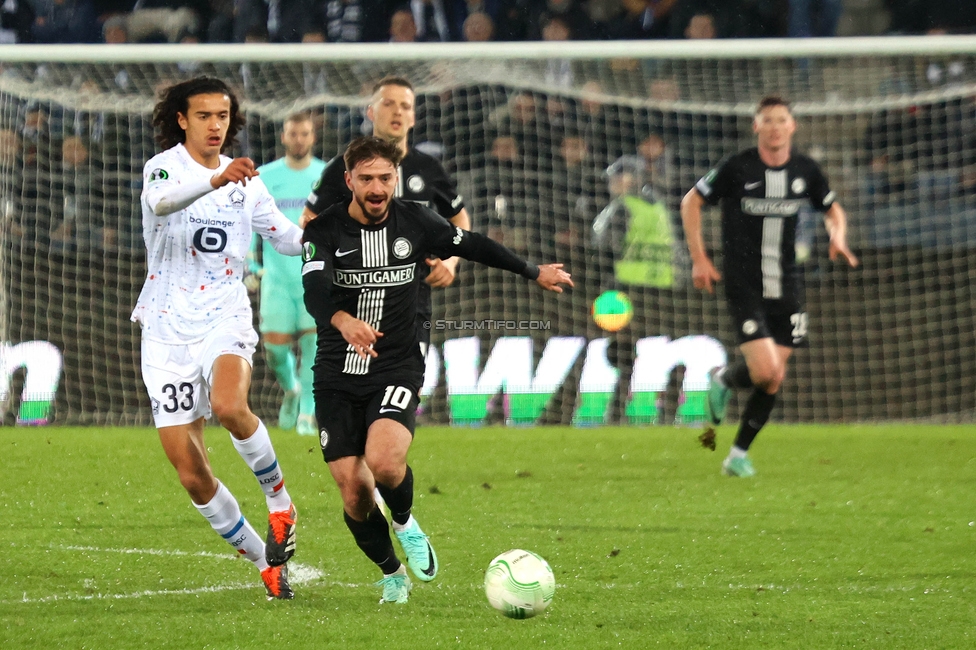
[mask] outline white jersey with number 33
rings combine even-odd
[[[147,247],[147,278],[131,318],[142,325],[144,338],[171,344],[188,343],[200,340],[213,330],[216,323],[228,318],[241,318],[251,323],[250,301],[242,281],[252,232],[269,241],[279,253],[297,256],[301,251],[301,230],[279,211],[265,185],[257,176],[245,184],[233,183],[208,192],[210,179],[229,165],[232,159],[221,155],[219,169],[210,169],[193,160],[183,145],[179,144],[151,158],[145,166],[141,201],[143,214],[143,234]],[[160,204],[195,187],[202,195],[183,209],[160,216],[155,212]]]

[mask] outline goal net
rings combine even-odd
[[[146,273],[139,202],[142,164],[156,152],[150,118],[155,92],[163,85],[203,73],[220,76],[240,91],[248,122],[237,152],[263,164],[281,156],[281,121],[297,109],[315,115],[318,157],[329,160],[354,136],[369,132],[364,111],[369,87],[386,73],[407,76],[417,87],[417,122],[410,145],[439,158],[458,184],[475,228],[537,262],[564,262],[575,277],[576,289],[556,296],[514,276],[463,261],[455,285],[435,292],[423,403],[423,422],[466,424],[694,423],[703,419],[707,371],[735,353],[735,340],[721,287],[715,297],[694,290],[677,208],[682,194],[725,155],[752,145],[751,112],[761,95],[776,93],[792,99],[799,126],[795,145],[819,161],[850,217],[850,243],[863,262],[856,271],[828,261],[826,236],[818,214],[801,214],[796,245],[805,277],[810,346],[795,353],[774,417],[789,422],[925,419],[973,421],[976,410],[974,291],[976,249],[976,51],[970,38],[939,37],[923,39],[661,43],[504,44],[481,46],[344,46],[0,48],[0,397],[7,422],[150,423],[150,410],[139,367],[139,330],[128,318]],[[598,328],[590,305],[605,290],[622,290],[634,306],[631,324],[613,335]],[[257,414],[274,422],[281,392],[258,352],[251,398]],[[718,212],[704,213],[706,244],[720,263]]]

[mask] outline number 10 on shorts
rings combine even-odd
[[[380,405],[380,413],[384,413],[384,407],[392,407],[401,411],[409,405],[412,398],[412,391],[405,387],[391,385],[386,387],[385,392]]]

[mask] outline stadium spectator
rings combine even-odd
[[[269,41],[279,43],[291,43],[302,42],[306,33],[325,32],[325,20],[324,7],[322,3],[309,0],[302,0],[287,2],[279,1],[269,3],[269,16],[268,21]]]
[[[667,146],[662,132],[657,130],[651,130],[639,137],[638,141],[637,152],[644,164],[644,171],[641,177],[637,179],[650,188],[658,199],[665,202],[670,207],[677,207],[677,202],[672,202],[673,193],[681,190],[674,184],[674,164],[672,158],[672,153]]]
[[[443,0],[410,0],[410,6],[417,32],[416,40],[422,42],[445,42],[455,40],[460,40],[460,35],[453,32],[452,27],[454,20],[450,12],[453,8],[452,4]]]
[[[526,191],[532,185],[529,176],[521,170],[521,157],[516,139],[508,134],[493,139],[488,155],[483,186],[483,194],[479,205],[475,212],[486,215],[487,223],[486,231],[489,237],[523,254],[527,253],[527,238],[526,227],[530,213],[526,204],[527,195],[535,193]]]
[[[665,203],[648,181],[646,161],[642,156],[628,155],[617,159],[605,172],[611,201],[597,216],[593,223],[594,243],[598,252],[598,263],[601,290],[619,288],[628,291],[628,287],[644,287],[671,288],[674,280],[673,249],[675,239],[674,226]]]
[[[389,22],[386,6],[381,0],[328,0],[325,4],[325,23],[329,42],[343,43],[362,42],[376,42],[386,40],[385,28]]]
[[[5,0],[0,7],[0,44],[30,43],[33,39],[32,31],[34,26],[35,11],[29,0]]]
[[[578,101],[574,101],[571,110],[575,122],[574,127],[583,137],[590,147],[590,156],[594,166],[603,169],[610,161],[623,154],[620,138],[608,137],[604,127],[608,120],[616,119],[609,112],[603,96],[605,92],[600,82],[591,80],[584,83],[581,87],[581,96]],[[630,109],[621,109],[625,111]]]
[[[98,236],[99,226],[93,222],[94,215],[91,200],[100,203],[96,197],[99,187],[93,182],[89,161],[89,147],[79,136],[69,136],[63,140],[61,148],[61,164],[52,198],[52,207],[57,210],[52,217],[61,216],[61,222],[53,228],[51,235],[52,250],[65,253],[83,252],[88,251]]]
[[[35,43],[63,44],[76,43],[93,43],[98,41],[95,8],[90,0],[33,0],[36,13],[31,31]]]
[[[389,28],[390,37],[389,42],[394,43],[405,43],[417,41],[417,27],[414,18],[413,12],[408,8],[404,7],[394,11],[390,19]]]
[[[463,25],[468,16],[477,13],[483,13],[492,19],[493,24],[497,24],[502,8],[503,0],[448,0],[450,4],[450,12],[453,18],[454,22],[452,26],[452,32],[463,35]]]
[[[867,193],[869,206],[875,207],[881,204],[905,204],[909,199],[906,192],[915,188],[919,145],[917,107],[886,109],[876,114],[871,120],[865,134],[863,149],[867,159],[868,173]]]
[[[554,58],[547,61],[544,76],[547,83],[554,86],[565,88],[573,87],[574,77],[573,62],[568,59]],[[542,34],[542,40],[549,42],[558,42],[567,41],[572,38],[572,32],[564,16],[558,15],[547,15],[543,17]]]
[[[228,43],[235,42],[234,34],[235,12],[235,0],[210,0],[211,14],[209,22],[202,26],[202,31],[206,36],[206,41],[213,43]]]
[[[22,182],[23,172],[23,151],[20,135],[12,128],[0,129],[0,169],[11,181],[4,187],[0,187],[0,227],[9,233],[8,244],[12,241],[17,241],[24,236],[24,230],[21,224],[23,210],[19,209],[26,194],[26,188]]]
[[[488,118],[496,134],[512,136],[521,146],[520,150],[525,158],[526,168],[532,170],[538,170],[543,155],[541,147],[549,139],[539,134],[542,127],[539,118],[539,111],[536,97],[530,91],[519,91],[512,95],[504,107],[493,112]]]
[[[765,15],[769,10],[761,1],[739,2],[727,2],[723,0],[684,0],[674,6],[671,13],[670,28],[672,38],[700,39],[742,37],[754,36],[756,30],[765,30],[760,17]],[[784,8],[780,13],[786,13]]]
[[[160,38],[169,43],[178,43],[185,33],[199,33],[200,25],[210,23],[209,5],[191,0],[137,0],[127,20],[127,28],[129,39],[133,42],[154,42]]]
[[[632,301],[634,317],[628,326],[609,335],[606,357],[619,372],[621,380],[617,385],[607,415],[608,423],[621,423],[625,418],[625,406],[630,393],[630,379],[633,371],[637,341],[644,336],[665,334],[671,329],[663,324],[673,305],[673,298],[670,291],[674,283],[674,247],[675,241],[674,224],[665,204],[646,181],[647,166],[642,156],[624,155],[613,162],[605,172],[611,202],[592,221],[589,271],[598,293],[609,290],[623,291]]]
[[[976,32],[976,0],[886,0],[891,15],[890,31],[894,33],[917,34],[959,34]]]
[[[838,25],[843,9],[843,4],[841,0],[789,0],[788,15],[788,29],[787,36],[792,37],[831,37],[836,35]]]
[[[576,0],[545,0],[531,11],[529,19],[528,36],[529,40],[587,40],[596,37],[594,26],[588,15]],[[547,26],[550,30],[558,29],[560,34],[551,34],[547,38],[546,33]]]
[[[129,42],[126,17],[121,15],[110,16],[103,24],[102,37],[105,44],[124,44]]]
[[[468,42],[485,42],[492,41],[494,37],[494,23],[492,19],[488,14],[480,12],[476,12],[469,15],[465,20],[463,24],[463,30],[464,40]]]
[[[551,206],[552,223],[539,223],[538,241],[543,244],[542,255],[551,255],[557,250],[564,254],[568,251],[571,259],[580,259],[583,252],[584,232],[598,208],[598,177],[591,158],[589,145],[581,135],[568,130],[559,142],[552,168],[552,185],[544,191],[543,201]]]
[[[713,14],[707,13],[700,13],[692,16],[683,33],[686,39],[714,39],[719,35],[715,24],[715,18]]]
[[[496,20],[496,40],[503,41],[520,41],[527,40],[530,30],[530,17],[533,0],[502,0]]]
[[[670,14],[677,0],[622,0],[623,12],[610,21],[607,27],[609,39],[632,40],[666,38],[670,32]]]

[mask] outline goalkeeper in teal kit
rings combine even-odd
[[[268,364],[272,369],[284,393],[278,424],[283,430],[296,428],[299,435],[317,435],[314,414],[314,400],[312,392],[312,368],[316,347],[315,321],[307,312],[304,305],[300,258],[283,256],[264,243],[258,262],[257,249],[259,239],[255,238],[251,258],[251,275],[248,283],[253,289],[260,279],[260,330]],[[324,162],[312,156],[311,151],[315,140],[313,123],[309,114],[295,114],[286,119],[281,136],[286,156],[257,169],[282,213],[296,223],[315,182],[319,179],[325,166]],[[296,359],[295,348],[297,338],[300,357]]]

